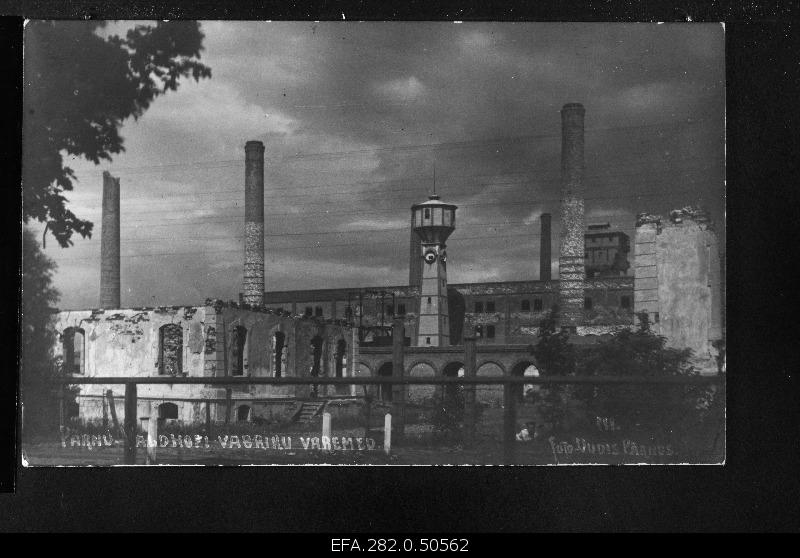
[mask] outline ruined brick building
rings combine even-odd
[[[452,374],[458,371],[457,355],[463,352],[463,337],[475,335],[479,346],[479,374],[535,373],[535,363],[522,356],[535,340],[540,322],[555,309],[559,324],[579,336],[603,335],[635,326],[635,315],[645,311],[656,332],[665,336],[671,346],[692,348],[702,369],[715,370],[713,342],[724,338],[722,268],[714,228],[703,211],[688,207],[666,216],[640,214],[633,239],[603,223],[584,225],[584,107],[571,102],[562,108],[562,162],[561,233],[559,241],[559,280],[551,277],[551,214],[541,214],[540,275],[527,281],[450,284],[447,280],[447,239],[457,226],[457,207],[435,196],[411,207],[408,283],[400,285],[288,291],[265,291],[264,244],[264,145],[252,140],[245,145],[245,227],[243,291],[237,303],[209,299],[199,306],[120,309],[119,216],[119,181],[104,172],[100,309],[59,313],[54,324],[61,339],[56,351],[66,373],[99,376],[179,375],[200,376],[347,376],[392,374],[384,354],[390,349],[392,320],[399,317],[404,324],[410,374]],[[228,393],[223,389],[191,385],[142,385],[139,392],[140,415],[201,421],[207,403],[215,419],[245,420],[287,411],[297,400],[355,396],[355,389],[282,386],[257,386]],[[107,386],[84,386],[78,399],[80,417],[97,418],[108,413]]]

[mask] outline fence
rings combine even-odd
[[[520,388],[515,386],[530,385],[550,386],[579,385],[600,386],[627,385],[653,386],[662,385],[684,386],[715,385],[724,386],[725,376],[673,376],[665,377],[597,376],[506,376],[491,377],[464,376],[460,377],[411,377],[407,376],[387,377],[346,377],[342,378],[322,377],[102,377],[62,377],[55,380],[63,385],[81,385],[92,384],[125,385],[124,405],[125,464],[134,464],[136,456],[137,408],[137,386],[141,384],[189,384],[231,387],[258,385],[342,385],[370,386],[391,385],[396,395],[391,402],[393,426],[386,435],[390,437],[392,446],[402,445],[406,402],[402,386],[421,385],[440,386],[461,385],[464,393],[464,410],[463,421],[464,443],[468,446],[475,441],[476,411],[475,388],[480,385],[503,386],[503,425],[502,429],[503,463],[510,464],[515,463],[517,406]],[[206,420],[211,423],[207,407]]]

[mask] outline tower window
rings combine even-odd
[[[483,326],[479,325],[477,326],[475,326],[475,333],[476,337],[483,337]]]
[[[593,306],[593,302],[591,298],[590,297],[586,297],[584,303],[584,308],[588,310],[591,310]]]
[[[306,307],[305,308],[304,315],[308,317],[311,317],[313,313],[313,311],[312,307],[308,306]]]
[[[491,339],[495,337],[495,326],[491,325],[487,325],[487,338]]]
[[[492,313],[495,312],[495,305],[494,301],[488,301],[486,304],[486,310],[488,313]]]
[[[483,313],[483,302],[479,301],[476,301],[474,305],[475,313]]]
[[[323,315],[323,311],[322,307],[318,306],[316,307],[315,308],[315,316],[320,317],[324,316]]]
[[[431,344],[431,339],[430,337],[426,337],[426,344],[429,345]]]
[[[425,219],[429,219],[430,217],[430,210],[429,208],[425,208],[424,213],[424,217]]]
[[[386,307],[386,314],[390,316],[393,316],[394,314],[394,305],[390,304],[387,304]]]
[[[625,309],[631,308],[630,307],[630,297],[628,296],[622,296],[621,299],[621,307]]]
[[[534,311],[541,311],[543,308],[543,304],[542,299],[536,298],[538,299],[534,299]]]
[[[427,297],[427,303],[430,304],[432,303],[432,301],[431,297]]]
[[[530,311],[530,301],[526,299],[521,301],[521,310],[524,311]]]
[[[405,304],[398,304],[398,308],[397,310],[399,315],[405,315],[406,311]]]

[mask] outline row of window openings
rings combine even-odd
[[[159,375],[177,375],[182,373],[183,363],[183,328],[176,324],[168,324],[159,328],[159,350],[158,369]],[[62,338],[65,372],[69,374],[83,374],[85,369],[85,331],[79,328],[66,328]],[[243,376],[246,365],[244,359],[247,336],[247,329],[239,325],[233,329],[231,364],[231,374],[235,376]],[[285,334],[277,331],[273,336],[273,357],[275,377],[281,377],[286,365],[286,351]],[[341,377],[345,366],[346,344],[345,340],[339,340],[334,357],[336,377]],[[315,337],[311,342],[313,361],[311,374],[319,375],[323,342],[321,338]]]
[[[484,307],[484,302],[477,300],[474,304],[474,313],[492,313],[496,312],[496,306],[494,301],[486,301]],[[531,307],[536,311],[543,311],[543,303],[542,299],[534,299],[532,306],[530,300],[525,299],[521,301],[521,311],[526,312],[531,311]],[[305,315],[309,317],[313,315],[320,316],[324,315],[321,307],[305,307]],[[631,305],[629,296],[622,296],[620,299],[620,306],[624,309],[628,309]],[[593,299],[586,296],[584,305],[586,309],[593,309]],[[395,309],[394,304],[387,304],[386,309],[386,315],[394,315]],[[398,315],[405,315],[406,311],[405,304],[398,304],[397,309]],[[432,297],[427,297],[427,304],[432,304]]]
[[[303,314],[307,317],[315,316],[318,317],[323,317],[323,308],[319,306],[314,307],[306,306]],[[385,307],[386,315],[395,315],[395,308],[393,304],[387,304]],[[398,315],[405,315],[406,311],[405,304],[397,304],[397,311]],[[279,307],[278,311],[282,311],[283,309]]]

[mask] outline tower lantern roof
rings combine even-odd
[[[411,207],[412,217],[412,227],[417,233],[421,240],[426,243],[444,243],[449,235],[454,231],[457,206],[442,202],[438,195],[432,194],[427,201],[416,204]]]

